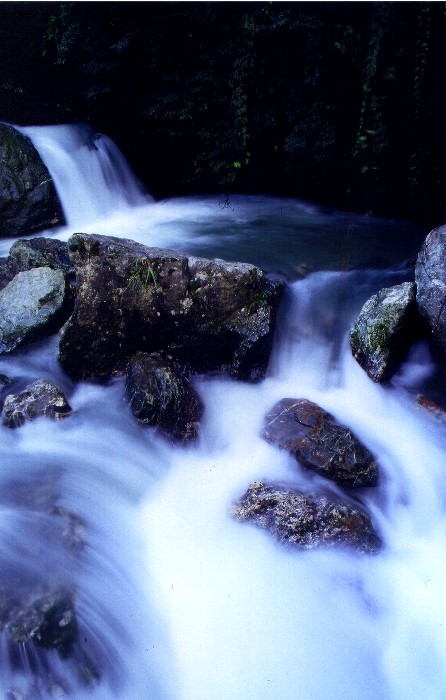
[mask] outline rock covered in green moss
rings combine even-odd
[[[383,382],[391,377],[405,358],[411,345],[419,335],[419,321],[416,300],[416,288],[414,282],[406,282],[389,288],[384,288],[370,298],[364,305],[350,333],[350,345],[354,357],[372,380],[376,382]]]
[[[375,554],[381,549],[381,542],[368,516],[357,509],[342,503],[335,502],[324,496],[311,496],[260,482],[253,482],[248,488],[241,500],[233,507],[233,514],[239,521],[251,521],[271,533],[279,542],[303,549],[340,546],[350,547],[361,553]]]
[[[29,138],[9,124],[0,123],[0,160],[2,165],[0,169],[0,236],[5,237],[27,234],[64,223],[64,219],[60,203],[53,182],[47,169]]]
[[[265,418],[262,436],[269,442],[287,450],[300,464],[324,477],[334,481],[344,487],[359,487],[376,485],[378,477],[378,467],[372,454],[347,427],[338,423],[333,416],[314,403],[305,399],[285,398],[276,403],[268,413]]]

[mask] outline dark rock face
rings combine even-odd
[[[262,435],[268,442],[276,444],[290,452],[300,464],[345,487],[359,487],[376,485],[378,476],[378,468],[373,456],[359,441],[348,428],[337,423],[331,415],[315,404],[305,399],[295,399],[287,398],[278,402],[266,416]]]
[[[70,256],[76,268],[77,294],[74,312],[65,327],[61,338],[59,359],[66,372],[74,379],[104,379],[113,374],[124,372],[129,358],[137,352],[163,352],[195,372],[219,370],[240,378],[255,379],[264,376],[272,343],[276,308],[283,285],[271,284],[258,268],[248,264],[196,259],[171,251],[147,247],[132,241],[96,235],[75,234],[69,241]]]
[[[2,420],[4,425],[11,428],[19,427],[26,421],[31,421],[41,416],[49,417],[57,420],[65,417],[71,413],[71,409],[63,393],[53,384],[42,379],[40,379],[31,384],[19,394],[9,394],[5,399],[2,414]]]
[[[0,292],[0,353],[10,352],[16,348],[47,337],[57,331],[67,319],[71,310],[71,306],[69,302],[69,293],[63,272],[45,266],[18,273]]]
[[[158,354],[137,353],[129,362],[126,377],[126,391],[133,414],[143,423],[154,426],[158,426],[162,433],[175,441],[186,442],[196,439],[198,422],[202,414],[202,406],[201,401],[188,380],[181,371]]]
[[[383,289],[366,302],[361,311],[350,334],[350,343],[353,355],[374,382],[382,382],[390,378],[398,368],[399,364],[404,360],[411,345],[418,338],[419,324],[415,295],[416,291],[415,283],[406,282],[399,285]]]
[[[313,497],[290,490],[284,490],[271,485],[266,485],[261,482],[253,482],[232,512],[239,521],[250,521],[267,530],[280,542],[296,546],[302,549],[312,549],[318,547],[349,546],[361,553],[377,554],[381,547],[381,542],[368,517],[360,511],[341,503],[337,503],[321,496]]]
[[[2,164],[0,171],[0,236],[5,237],[27,234],[64,223],[64,219],[59,200],[52,180],[47,169],[29,138],[13,127],[7,124],[0,123],[0,160]]]
[[[20,644],[33,643],[45,649],[56,649],[63,658],[69,655],[77,636],[77,622],[73,592],[68,589],[61,587],[39,586],[28,590],[17,588],[13,591],[0,589],[0,630],[6,629],[13,643]]]
[[[420,312],[430,331],[430,337],[435,355],[442,364],[446,374],[446,226],[442,226],[430,232],[425,240],[418,257],[415,270],[415,277],[417,288],[417,301]]]

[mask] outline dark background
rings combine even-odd
[[[0,2],[0,119],[22,125],[83,121],[115,139],[139,177],[155,197],[195,193],[252,193],[297,196],[328,206],[422,221],[428,226],[444,223],[446,216],[446,104],[446,7],[444,2],[202,2],[73,2]]]

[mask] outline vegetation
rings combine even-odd
[[[203,2],[96,2],[48,3],[0,3],[0,118],[18,123],[83,120],[116,139],[140,177],[156,196],[195,192],[261,192],[302,197],[338,207],[422,219],[430,224],[443,222],[446,202],[445,149],[445,99],[446,65],[443,48],[446,37],[446,7],[444,2]]]

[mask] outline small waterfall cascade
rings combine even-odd
[[[104,135],[95,133],[90,127],[82,124],[72,125],[40,126],[25,127],[20,130],[30,137],[51,174],[69,227],[78,227],[111,215],[115,212],[129,210],[153,201],[135,177],[122,153],[111,139]]]
[[[78,631],[76,654],[66,659],[33,643],[10,645],[6,630],[0,630],[0,700],[294,700],[444,700],[446,696],[446,425],[417,403],[417,397],[436,381],[436,367],[426,343],[417,344],[392,380],[381,386],[374,384],[351,356],[348,332],[364,301],[380,289],[409,279],[412,272],[406,261],[415,257],[421,241],[404,224],[320,210],[301,202],[262,197],[239,197],[223,208],[218,198],[190,198],[154,203],[143,191],[114,143],[82,126],[25,127],[46,163],[58,190],[69,225],[44,233],[65,240],[76,226],[204,256],[251,262],[288,282],[278,319],[274,347],[266,379],[254,385],[214,375],[192,379],[205,405],[198,443],[186,448],[171,445],[152,429],[137,422],[126,405],[124,379],[117,376],[105,384],[70,381],[58,363],[58,337],[0,356],[0,372],[24,386],[43,376],[62,388],[74,412],[62,422],[39,418],[13,431],[0,424],[0,584],[10,583],[11,571],[17,581],[62,583],[75,591]],[[311,493],[320,489],[369,512],[385,544],[377,556],[361,556],[346,550],[295,551],[277,544],[266,532],[234,520],[230,509],[256,479]],[[378,487],[346,491],[301,467],[291,456],[260,437],[264,417],[275,402],[285,397],[310,399],[335,416],[373,452],[381,470]],[[59,522],[82,524],[82,548],[68,552]]]

